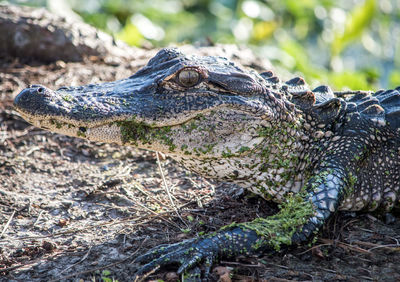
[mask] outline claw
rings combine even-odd
[[[201,271],[199,267],[194,267],[196,268],[193,268],[184,273],[183,276],[182,281],[189,282],[195,282],[202,281],[201,276]]]
[[[158,258],[153,260],[146,264],[137,272],[139,276],[140,275],[149,272],[158,267],[164,266],[168,264],[175,263],[182,263],[181,260],[181,259],[178,255],[174,254],[177,252],[173,252],[171,253],[165,254]]]
[[[186,271],[188,269],[189,269],[198,263],[202,259],[202,255],[201,254],[197,254],[189,260],[184,261],[184,262],[179,268],[177,272],[179,274]]]
[[[214,258],[211,256],[207,256],[206,260],[205,261],[205,266],[204,275],[205,279],[207,279],[211,271],[211,268],[214,262]]]
[[[154,265],[153,262],[151,262],[143,266],[137,271],[136,276],[136,277],[140,277],[145,274],[153,270],[157,267],[159,267],[159,265]]]

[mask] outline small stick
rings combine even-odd
[[[76,265],[84,261],[88,256],[92,248],[92,246],[90,246],[89,249],[83,257],[77,262],[71,265],[60,272],[59,274],[61,274],[67,271]]]
[[[357,246],[352,245],[342,242],[334,240],[328,239],[324,239],[322,238],[318,240],[325,244],[329,244],[333,245],[335,244],[344,249],[349,249],[357,252],[366,254],[370,254],[371,252],[368,250],[363,249]]]
[[[135,278],[134,282],[141,282],[145,281],[146,278],[155,272],[161,267],[159,265],[157,266],[153,269],[150,271],[146,273],[141,277],[135,277]]]
[[[162,202],[150,194],[146,191],[142,189],[141,184],[135,181],[134,185],[133,183],[133,188],[139,191],[145,195],[150,198],[154,201],[156,201],[159,205],[164,207],[165,205],[166,204]],[[130,182],[129,184],[131,184]]]
[[[34,226],[38,223],[44,211],[45,210],[41,210],[36,220],[33,225]]]
[[[9,219],[5,225],[0,235],[0,237],[4,237],[3,236],[5,232],[9,226],[9,225],[11,222],[16,212],[16,210],[14,210]]]
[[[188,227],[186,223],[182,218],[173,200],[168,187],[163,171],[160,160],[158,151],[156,153],[157,163],[159,168],[163,183],[165,189],[167,193],[169,199],[174,210],[181,221]]]

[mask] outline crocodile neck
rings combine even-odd
[[[183,154],[168,154],[175,160],[190,170],[208,178],[234,183],[267,199],[281,202],[287,192],[299,192],[307,177],[309,168],[308,161],[313,146],[309,141],[311,132],[303,127],[303,118],[297,118],[290,121],[276,122],[263,121],[258,124],[248,124],[253,130],[246,130],[247,134],[238,139],[228,140],[223,146],[217,145],[213,147],[203,144],[203,149],[198,149],[193,153]],[[222,157],[218,158],[206,155],[212,151],[221,152]],[[238,148],[238,141],[244,141],[239,150],[233,153],[230,148]],[[306,154],[304,148],[308,148]]]

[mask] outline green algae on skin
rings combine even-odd
[[[79,129],[76,133],[77,136],[82,138],[86,138],[86,134],[84,133],[85,132]]]
[[[260,249],[262,246],[269,245],[273,247],[276,251],[280,250],[282,245],[291,245],[293,236],[296,232],[300,232],[305,223],[314,215],[315,211],[311,202],[305,199],[300,194],[294,195],[291,194],[286,197],[286,201],[280,205],[280,211],[275,215],[265,218],[258,218],[250,222],[238,223],[234,223],[224,227],[221,229],[225,229],[235,227],[239,227],[245,230],[247,229],[255,231],[262,239],[258,240],[253,246],[254,250]]]
[[[173,140],[169,135],[171,131],[171,127],[168,126],[156,128],[151,127],[142,122],[137,122],[134,118],[129,121],[121,121],[115,122],[120,128],[124,143],[130,143],[138,147],[138,142],[141,142],[143,144],[152,144],[153,141],[157,140],[161,143],[168,146],[171,152],[175,150],[176,146],[173,141]]]
[[[347,180],[348,180],[347,186],[345,192],[345,196],[347,196],[353,194],[355,189],[355,186],[358,180],[357,176],[355,175],[350,171],[349,173],[348,171],[348,176]]]
[[[71,95],[65,95],[61,98],[65,101],[68,102],[72,102],[73,98]]]

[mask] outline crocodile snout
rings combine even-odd
[[[17,96],[14,101],[14,106],[18,112],[23,113],[32,113],[32,111],[45,107],[49,100],[55,95],[53,91],[41,85],[31,85],[28,87],[21,91]]]
[[[42,97],[50,97],[52,92],[53,91],[49,89],[44,86],[40,85],[29,85],[29,87],[21,91],[17,96],[14,101],[14,105],[18,107],[26,104],[34,101],[41,98]]]

